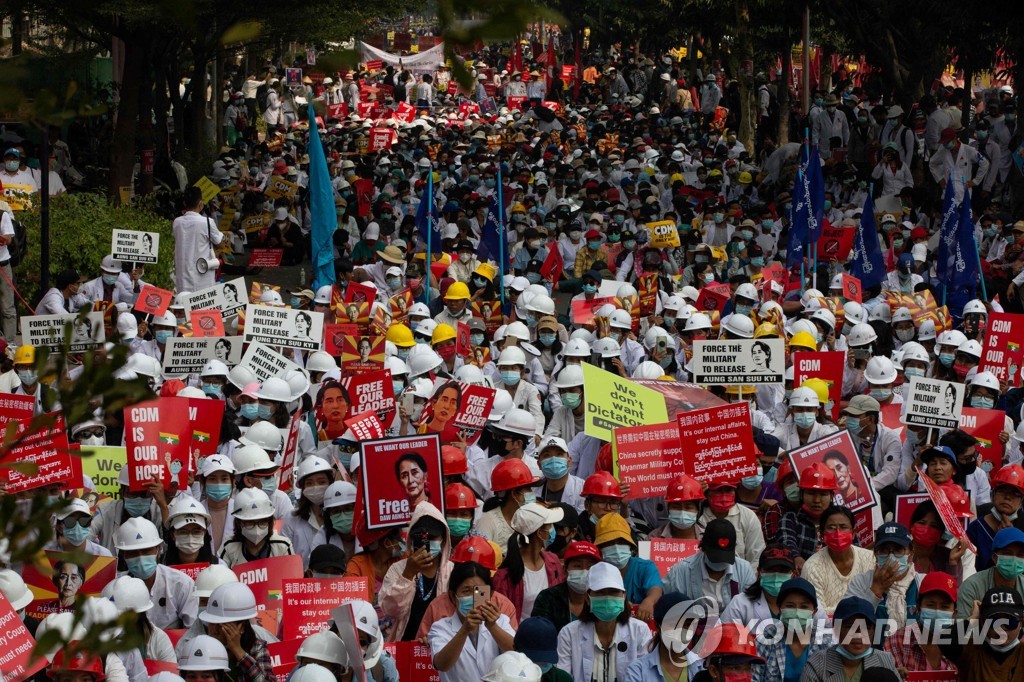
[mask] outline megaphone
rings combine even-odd
[[[221,261],[216,258],[199,258],[196,262],[197,271],[201,274],[205,274],[210,271],[215,271],[220,267]]]

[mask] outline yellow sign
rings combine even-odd
[[[278,177],[272,177],[265,193],[268,198],[275,199],[286,197],[294,197],[298,195],[299,187],[295,184]]]
[[[264,213],[252,216],[243,219],[242,224],[243,228],[246,233],[252,233],[257,232],[269,226],[272,218],[272,213]]]
[[[117,481],[120,471],[125,464],[127,456],[125,447],[97,447],[87,446],[81,448],[82,472],[91,478],[98,493],[117,499],[120,491],[120,486]]]
[[[669,420],[664,396],[657,391],[640,385],[628,379],[583,362],[585,413],[584,433],[608,442],[613,440],[613,428],[663,423]]]
[[[419,52],[419,47],[418,43],[414,43],[410,45],[410,52],[415,54]]]
[[[680,238],[674,221],[670,220],[659,221],[644,223],[649,235],[650,246],[657,248],[677,247],[680,246]]]
[[[122,205],[130,203],[132,186],[119,186],[119,197]]]
[[[193,185],[201,189],[202,193],[202,199],[204,203],[209,201],[220,193],[221,188],[206,176],[203,176]]]
[[[218,229],[223,232],[231,229],[236,214],[236,210],[225,210],[221,216],[218,223]]]

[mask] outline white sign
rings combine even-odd
[[[781,339],[757,339],[717,340],[695,340],[691,363],[692,382],[699,384],[740,385],[755,384],[780,384],[784,382],[785,364],[785,342]]]
[[[115,259],[125,261],[139,263],[158,263],[160,233],[114,229],[112,235],[111,253]]]
[[[163,358],[163,372],[166,377],[178,377],[200,372],[208,361],[215,359],[220,360],[230,367],[239,363],[242,355],[243,340],[239,337],[218,337],[190,338],[176,337],[167,341]]]
[[[236,313],[246,306],[248,302],[244,278],[237,278],[230,281],[216,284],[212,287],[195,292],[184,298],[183,303],[187,315],[193,310],[221,310],[225,318]]]
[[[289,369],[299,369],[297,364],[285,358],[279,353],[259,342],[255,341],[249,344],[239,364],[251,370],[259,382],[263,384],[267,379],[279,376]]]
[[[71,326],[70,352],[76,353],[99,347],[106,341],[102,312],[91,312],[83,319],[79,320],[79,314],[71,313],[67,314],[27,316],[21,318],[21,331],[23,343],[37,347],[62,348],[65,341],[65,328]]]
[[[915,376],[911,376],[909,386],[904,387],[904,399],[906,407],[902,420],[904,424],[947,429],[954,429],[958,428],[962,411],[962,405],[965,386],[957,383]]]
[[[244,337],[246,342],[258,341],[267,344],[311,351],[320,350],[322,343],[324,313],[249,303],[246,307]]]

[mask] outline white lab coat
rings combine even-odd
[[[213,258],[213,247],[221,243],[223,236],[212,219],[190,210],[183,215],[175,219],[172,228],[175,244],[175,268],[176,288],[178,292],[193,292],[212,287],[216,282],[214,269],[200,275],[196,265],[198,258]]]
[[[596,632],[594,623],[577,621],[568,624],[559,632],[557,645],[558,657],[558,668],[570,672],[573,680],[591,680],[593,673]],[[648,653],[648,645],[652,637],[650,628],[643,622],[631,617],[627,624],[617,624],[614,640],[612,646],[615,650],[615,672],[614,679],[622,680],[626,679],[626,670],[633,661]],[[618,643],[623,643],[627,646],[624,651],[618,649]]]
[[[490,671],[491,664],[501,651],[496,641],[485,626],[479,626],[475,645],[472,637],[467,637],[461,654],[449,671],[440,672],[440,681],[445,682],[462,682],[468,680],[479,680]],[[429,631],[428,636],[432,656],[436,657],[455,636],[462,624],[458,613],[434,622]],[[516,635],[507,615],[501,614],[496,622],[498,626],[510,635]]]
[[[148,614],[150,620],[157,628],[165,629],[189,628],[198,616],[199,606],[198,598],[195,593],[195,582],[184,573],[161,564],[157,566],[157,572],[151,592],[151,599],[154,605]]]

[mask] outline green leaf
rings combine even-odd
[[[222,34],[220,41],[222,45],[231,45],[241,43],[248,43],[257,40],[261,35],[263,30],[261,22],[253,20],[239,22],[233,25]]]

